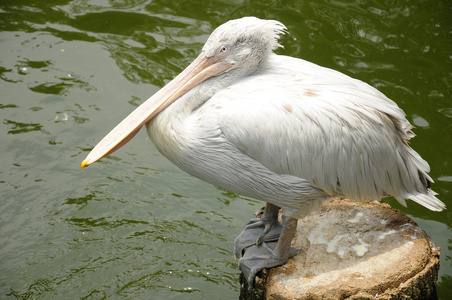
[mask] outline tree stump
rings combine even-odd
[[[436,287],[439,265],[440,248],[434,244],[422,229],[411,219],[388,205],[375,202],[360,203],[344,199],[333,199],[319,210],[298,221],[297,232],[291,246],[302,250],[300,254],[290,259],[282,266],[259,272],[253,291],[249,291],[246,281],[241,275],[242,288],[240,299],[381,299],[436,299]]]

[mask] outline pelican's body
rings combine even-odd
[[[130,115],[97,145],[81,166],[88,165],[123,145],[146,123],[149,135],[160,152],[184,171],[219,187],[267,202],[263,219],[251,221],[236,240],[235,254],[254,243],[265,244],[281,234],[275,249],[262,247],[247,251],[248,258],[241,258],[240,266],[251,283],[257,270],[282,264],[297,252],[290,249],[290,241],[295,230],[296,220],[303,217],[332,196],[342,196],[359,201],[380,199],[392,195],[405,206],[405,199],[411,199],[432,210],[441,210],[445,207],[430,188],[429,165],[406,143],[414,135],[403,111],[391,100],[369,85],[338,72],[300,59],[276,55],[272,51],[280,45],[276,41],[286,28],[279,22],[248,17],[223,24],[212,33],[201,54],[187,69]],[[280,207],[284,209],[283,224],[277,222],[277,212]]]
[[[196,94],[205,89],[211,90],[209,79],[179,99],[147,124],[148,133],[158,150],[180,168],[188,173],[212,184],[239,194],[268,202],[283,208],[290,217],[300,218],[309,213],[323,201],[333,196],[343,196],[356,200],[378,200],[389,195],[404,199],[426,192],[426,185],[418,179],[420,174],[431,181],[427,174],[428,164],[402,140],[411,137],[410,126],[402,111],[395,103],[367,84],[330,69],[299,59],[271,54],[265,66],[251,76],[239,79],[226,87],[222,87],[206,101]]]

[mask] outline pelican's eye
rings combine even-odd
[[[219,51],[221,54],[225,54],[228,53],[229,49],[229,47],[227,46],[221,46],[219,50]]]

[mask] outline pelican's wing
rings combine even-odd
[[[226,138],[244,153],[258,161],[274,172],[299,176],[319,188],[330,194],[342,194],[354,200],[378,200],[385,195],[399,196],[403,198],[409,198],[410,194],[426,193],[427,181],[432,181],[428,174],[429,164],[407,145],[406,140],[414,136],[402,110],[391,100],[367,84],[335,71],[305,61],[287,57],[273,56],[271,62],[279,68],[269,67],[267,71],[236,84],[216,95],[212,100],[224,102],[220,126]]]

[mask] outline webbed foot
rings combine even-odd
[[[298,254],[301,250],[289,247],[288,251],[281,256],[278,256],[274,251],[277,245],[277,242],[264,242],[259,245],[253,245],[247,248],[245,253],[243,257],[239,260],[239,268],[243,273],[248,283],[249,289],[253,289],[254,281],[255,277],[258,272],[265,268],[269,269],[277,266],[282,265],[290,258]]]
[[[296,230],[297,220],[283,215],[282,217],[283,223],[273,224],[267,228],[265,221],[261,222],[257,219],[251,220],[236,240],[235,243],[235,251],[236,256],[241,252],[243,248],[241,248],[244,244],[248,244],[244,248],[247,248],[243,256],[239,261],[239,268],[243,273],[251,290],[253,286],[255,277],[258,272],[265,268],[272,268],[284,264],[290,258],[298,254],[300,250],[289,247]],[[274,234],[280,236],[277,242],[270,238]],[[266,211],[269,206],[267,203]],[[258,232],[255,228],[259,228]],[[244,238],[240,238],[243,234]],[[251,246],[247,243],[251,242]],[[256,235],[258,235],[256,240]]]
[[[241,255],[244,248],[249,247],[253,245],[259,245],[263,242],[273,242],[278,240],[281,233],[282,228],[282,224],[276,220],[271,220],[263,218],[259,218],[251,219],[234,241],[234,255],[235,259]]]

